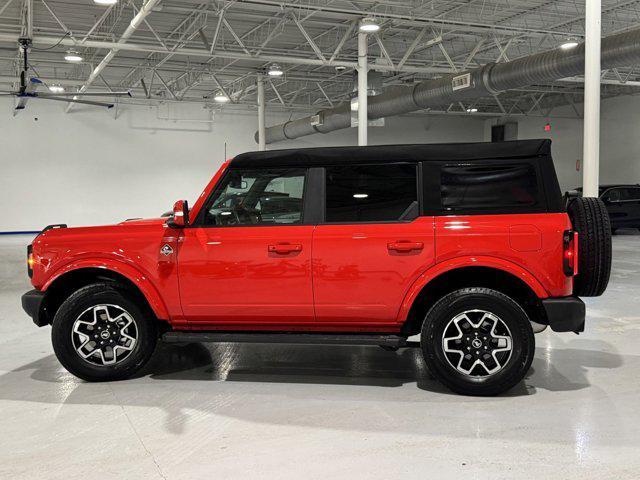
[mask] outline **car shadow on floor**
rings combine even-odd
[[[187,380],[200,382],[207,381],[341,385],[387,387],[396,387],[415,382],[419,389],[440,394],[451,393],[430,375],[424,364],[420,350],[415,348],[405,348],[392,353],[376,347],[340,346],[325,347],[293,345],[247,344],[207,344],[193,343],[188,345],[160,344],[150,362],[131,382],[147,378],[157,381]],[[623,356],[612,352],[612,348],[607,342],[577,339],[553,349],[537,348],[533,364],[524,381],[503,396],[510,397],[535,394],[538,389],[553,391],[568,391],[584,389],[590,386],[587,374],[590,368],[615,369],[625,362]],[[60,382],[70,377],[60,366],[54,355],[50,355],[0,376],[0,399],[6,398],[3,392],[12,391],[17,394],[16,389],[2,387],[16,374],[30,370],[30,379],[46,382]]]
[[[221,380],[239,382],[291,383],[345,385],[361,385],[385,387],[396,387],[412,381],[427,381],[436,384],[430,379],[417,349],[407,348],[393,352],[385,351],[378,347],[352,346],[319,346],[227,343],[223,344],[191,344],[177,348],[167,345],[162,345],[148,366],[148,372],[140,372],[158,380]],[[171,348],[171,355],[166,355],[163,350]]]
[[[159,352],[149,366],[149,372],[142,372],[157,380],[175,380],[179,379],[254,382],[293,383],[395,387],[415,382],[421,390],[444,394],[451,392],[437,382],[425,367],[420,350],[416,348],[401,349],[396,352],[390,352],[374,347],[326,347],[231,344],[208,346],[201,344],[193,344],[172,350],[170,355]],[[588,368],[619,368],[623,363],[623,356],[605,351],[607,346],[604,342],[581,340],[576,346],[572,341],[569,348],[553,349],[538,348],[531,368],[524,381],[503,395],[509,397],[534,394],[538,388],[553,391],[566,391],[579,390],[591,386],[587,377]],[[597,348],[581,348],[581,345]],[[215,361],[222,358],[223,362]]]

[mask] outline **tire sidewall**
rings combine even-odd
[[[583,197],[573,198],[568,205],[567,212],[570,218],[573,229],[578,232],[578,274],[574,277],[573,292],[574,296],[600,296],[606,289],[610,278],[612,255],[612,242],[611,238],[615,230],[611,223],[605,204],[599,198]]]
[[[438,377],[451,388],[461,393],[480,394],[494,394],[509,388],[519,381],[529,369],[534,355],[535,343],[534,335],[528,317],[519,305],[509,298],[497,292],[488,293],[466,293],[459,291],[449,295],[435,305],[426,316],[422,331],[423,353],[429,367],[437,369]],[[442,344],[442,340],[445,329],[451,319],[462,312],[475,309],[485,310],[499,317],[509,329],[512,339],[512,352],[507,364],[497,373],[484,377],[475,378],[464,374],[453,367],[446,359]]]
[[[90,286],[82,289],[71,295],[61,306],[55,316],[52,325],[52,342],[56,356],[63,366],[71,373],[80,378],[90,381],[107,381],[127,378],[141,368],[149,359],[155,348],[157,334],[155,324],[131,298],[124,292],[108,286]],[[75,321],[81,313],[99,304],[108,304],[120,307],[129,313],[136,324],[138,336],[134,349],[124,360],[113,365],[103,366],[94,365],[82,358],[75,350],[72,340],[72,330]]]

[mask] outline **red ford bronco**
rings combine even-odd
[[[563,200],[552,161],[548,139],[485,144],[407,145],[284,150],[241,154],[223,165],[190,209],[185,201],[177,201],[169,218],[126,221],[116,225],[80,228],[56,225],[45,228],[28,248],[28,271],[35,289],[22,296],[23,307],[38,326],[52,325],[52,343],[58,359],[72,374],[89,381],[117,380],[131,376],[149,360],[159,339],[166,342],[264,342],[377,345],[389,350],[419,345],[431,374],[452,390],[463,394],[492,395],[505,391],[523,379],[534,357],[534,331],[582,332],[585,325],[585,304],[577,297],[602,295],[607,285],[611,266],[611,227],[602,201],[588,197]],[[419,344],[407,338],[421,333]]]

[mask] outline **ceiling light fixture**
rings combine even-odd
[[[48,87],[50,92],[55,93],[62,93],[65,91],[64,87],[59,84],[53,84]]]
[[[226,103],[230,100],[228,96],[226,95],[221,91],[219,92],[217,92],[213,99],[214,99],[215,102],[222,103]]]
[[[269,76],[278,77],[282,76],[284,72],[278,64],[272,64],[269,68],[267,72]]]
[[[376,22],[374,18],[370,17],[365,17],[360,22],[359,29],[361,32],[370,33],[376,32],[380,30],[380,25]]]
[[[103,6],[108,6],[116,4],[119,1],[117,0],[93,0],[95,4],[97,4]]]
[[[73,50],[68,50],[63,58],[67,61],[72,63],[76,63],[80,62],[84,59],[83,58],[77,51]]]
[[[566,50],[574,48],[578,46],[580,44],[574,39],[570,38],[560,45],[560,49]]]

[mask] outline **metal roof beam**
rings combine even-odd
[[[250,4],[274,7],[279,10],[283,8],[306,11],[304,12],[315,11],[360,17],[373,15],[377,18],[385,20],[397,20],[417,25],[446,26],[463,27],[467,30],[488,31],[494,33],[505,34],[524,33],[535,36],[549,34],[568,35],[572,32],[566,32],[543,29],[509,26],[499,26],[489,23],[459,20],[441,18],[407,14],[399,14],[386,11],[368,11],[357,7],[351,8],[342,8],[325,5],[313,5],[308,3],[300,4],[275,0],[237,0],[235,4]]]
[[[183,47],[175,50],[172,54],[208,58],[224,58],[262,63],[269,62],[297,65],[328,66],[344,66],[348,68],[357,68],[357,62],[353,61],[323,61],[319,59],[281,55],[271,55],[267,54],[255,55],[248,53],[235,52],[226,50],[214,50],[213,54],[202,49],[187,48]],[[114,49],[118,51],[126,51],[167,54],[166,50],[144,44],[112,42],[104,41],[87,40],[83,46],[98,49]],[[451,73],[451,68],[433,67],[417,67],[404,65],[401,69],[382,64],[376,66],[376,70],[387,71],[430,74],[437,73]],[[36,35],[33,43],[44,45],[53,45],[58,44],[67,46],[74,46],[74,42],[70,39]],[[0,34],[0,42],[4,41],[14,43],[19,39],[17,34]]]
[[[1,7],[0,8],[0,17],[8,7],[12,4],[13,0],[7,0],[3,6]]]
[[[357,21],[352,21],[347,29],[341,38],[332,55],[329,60],[329,62],[333,62],[344,46],[344,45],[351,35],[353,31],[357,24]]]
[[[85,82],[79,90],[79,93],[83,93],[96,79],[117,53],[121,45],[125,43],[143,22],[147,16],[151,13],[152,9],[159,4],[161,0],[148,0],[140,9],[121,36],[119,41],[114,45],[101,61],[93,70]],[[66,113],[70,111],[74,104],[75,103],[69,103],[66,109]],[[76,95],[72,99],[77,100]],[[86,42],[84,44],[88,46]]]
[[[315,53],[318,58],[324,62],[327,62],[325,57],[318,46],[311,37],[305,29],[301,23],[295,15],[292,15],[292,19],[312,49]]]

